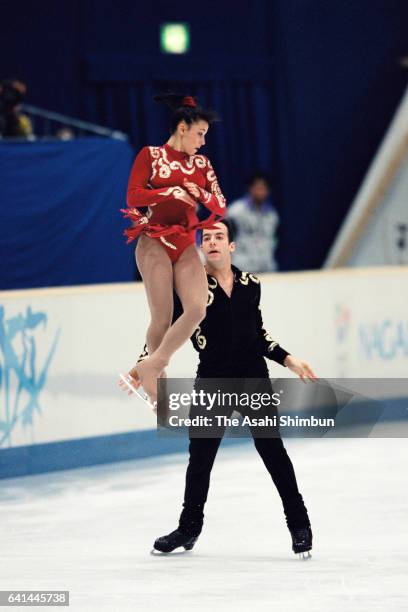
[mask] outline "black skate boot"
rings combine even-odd
[[[194,546],[201,532],[203,524],[203,505],[197,505],[193,506],[184,504],[184,507],[180,517],[178,528],[169,534],[158,538],[154,543],[154,550],[164,553],[168,553],[173,552],[176,548],[183,547],[187,551],[191,550]]]
[[[312,549],[312,532],[310,527],[304,527],[302,528],[295,528],[290,530],[291,535],[292,539],[292,549],[295,554],[299,554],[299,559],[307,559],[311,558],[310,550]]]
[[[176,548],[183,547],[187,551],[192,549],[198,537],[199,536],[192,536],[184,532],[177,528],[176,530],[167,535],[158,538],[154,543],[154,550],[164,553],[168,553],[173,552]]]

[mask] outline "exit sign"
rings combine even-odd
[[[165,23],[160,26],[160,48],[163,53],[174,54],[183,54],[189,52],[190,42],[190,29],[188,24],[184,23]]]

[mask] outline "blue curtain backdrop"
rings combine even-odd
[[[238,56],[231,60],[224,58],[215,65],[204,59],[193,60],[188,57],[162,57],[157,65],[149,58],[115,55],[95,55],[87,57],[84,68],[88,85],[83,101],[86,114],[94,121],[117,127],[127,132],[137,151],[147,144],[156,146],[163,143],[169,138],[169,114],[165,106],[154,102],[153,97],[158,92],[171,90],[195,95],[203,106],[216,109],[221,121],[212,125],[209,131],[204,152],[210,157],[228,202],[242,195],[246,179],[254,170],[261,170],[274,174],[273,153],[273,125],[274,93],[272,85],[272,63],[268,60]]]
[[[126,143],[107,139],[93,138],[76,140],[71,142],[0,143],[0,289],[9,289],[126,281],[134,279],[133,249],[125,244],[124,229],[129,223],[122,219],[119,209],[125,206],[126,187],[134,150]]]
[[[247,175],[258,167],[272,174],[276,204],[281,216],[277,258],[281,270],[320,268],[384,135],[407,84],[407,74],[399,60],[408,53],[408,0],[228,0],[184,5],[178,0],[155,0],[154,4],[122,0],[119,5],[109,0],[42,0],[40,12],[36,3],[19,4],[11,0],[3,0],[2,17],[7,26],[0,37],[0,73],[5,76],[17,76],[28,82],[28,102],[127,132],[135,149],[164,142],[168,135],[166,110],[152,102],[153,94],[169,86],[197,94],[203,104],[216,108],[223,122],[210,128],[206,152],[212,160],[228,202],[242,193]],[[184,21],[190,24],[191,47],[187,56],[165,56],[159,51],[159,24],[168,21]]]

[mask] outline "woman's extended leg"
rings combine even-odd
[[[205,270],[194,245],[190,245],[182,254],[178,260],[173,266],[174,280],[174,285],[183,306],[183,313],[168,330],[159,346],[150,357],[139,363],[136,367],[143,384],[144,389],[152,399],[156,400],[156,381],[160,373],[167,364],[172,354],[185,343],[205,316],[208,288]]]
[[[160,244],[154,239],[142,235],[139,239],[135,254],[137,265],[143,279],[151,316],[150,323],[146,335],[146,341],[150,356],[155,351],[160,344],[165,334],[171,325],[173,313],[173,266],[166,252]]]

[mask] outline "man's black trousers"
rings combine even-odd
[[[190,436],[189,453],[189,462],[186,475],[184,506],[180,519],[180,529],[192,535],[198,535],[201,531],[204,516],[203,512],[208,493],[211,473],[215,458],[223,436],[223,431],[221,427],[218,437],[196,437]],[[307,511],[297,485],[296,478],[292,463],[280,437],[258,437],[259,433],[256,427],[251,429],[255,446],[279,493],[289,529],[309,526],[310,524]],[[261,378],[268,379],[268,372],[264,358],[255,360],[249,364],[231,369],[217,369],[217,378]],[[199,379],[211,378],[214,373],[214,369],[200,367],[198,373]],[[265,380],[265,385],[272,389],[269,382]]]

